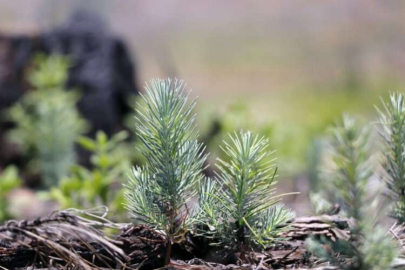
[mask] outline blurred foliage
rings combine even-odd
[[[18,169],[14,166],[8,166],[1,172],[0,177],[0,222],[7,220],[11,218],[12,218],[9,212],[8,197],[11,191],[16,188],[20,186],[22,182],[18,174]]]
[[[314,192],[319,192],[322,186],[321,180],[319,176],[320,164],[321,164],[324,153],[325,144],[324,140],[317,136],[309,146],[308,148],[307,159],[307,168],[308,172],[307,172],[310,183],[310,190]]]
[[[146,106],[145,100],[143,99],[141,95],[132,95],[127,102],[129,106],[130,106],[132,110],[124,120],[124,124],[125,128],[129,131],[131,136],[129,140],[125,142],[127,149],[135,149],[135,151],[129,151],[129,159],[132,164],[142,165],[146,163],[146,159],[144,155],[138,149],[142,148],[142,143],[137,135],[136,137],[137,131],[136,127],[137,123],[137,118],[139,118],[138,109]]]
[[[316,175],[309,171],[314,168],[312,157],[317,158],[313,148],[328,126],[334,123],[336,116],[346,112],[363,116],[367,118],[374,113],[373,106],[378,101],[381,94],[386,92],[381,90],[387,87],[396,87],[395,82],[387,83],[380,87],[374,86],[367,90],[351,91],[345,88],[317,89],[299,88],[284,92],[273,91],[264,92],[241,99],[236,96],[230,103],[223,105],[217,104],[218,98],[199,106],[199,122],[202,132],[202,138],[207,144],[210,153],[214,156],[218,155],[225,158],[217,146],[226,138],[228,133],[234,130],[250,130],[269,138],[270,143],[277,151],[279,171],[283,172],[283,176],[295,176],[307,172],[312,176]],[[223,98],[221,102],[227,99]]]
[[[68,78],[68,70],[71,65],[70,60],[64,56],[56,55],[52,55],[48,56],[43,54],[39,54],[34,57],[35,58],[33,62],[34,66],[34,70],[28,74],[28,80],[32,86],[33,86],[37,89],[50,89],[59,88],[64,86]]]
[[[206,123],[205,130],[202,136],[201,140],[205,142],[210,153],[210,156],[219,157],[226,161],[230,159],[223,150],[222,152],[219,146],[225,140],[230,137],[228,135],[235,131],[246,130],[251,130],[270,139],[270,143],[274,148],[275,144],[272,139],[274,136],[274,125],[265,122],[259,123],[255,121],[254,116],[245,102],[237,102],[229,105],[224,113],[218,115],[218,110],[213,113],[204,112],[210,120],[210,123]],[[211,116],[214,114],[215,112],[215,116]]]
[[[338,203],[342,208],[342,213],[357,220],[362,220],[365,211],[363,203],[366,198],[366,189],[373,172],[371,159],[372,157],[370,135],[371,137],[371,129],[362,125],[359,120],[352,118],[345,114],[342,119],[336,122],[334,126],[330,131],[330,137],[327,145],[329,154],[321,172],[320,179],[320,189],[324,196],[331,203]]]
[[[42,192],[42,197],[45,198],[56,200],[62,209],[71,208],[78,208],[78,209],[99,207],[100,205],[107,206],[115,218],[119,217],[125,213],[123,205],[124,202],[123,191],[121,184],[131,166],[128,157],[128,150],[123,143],[128,136],[126,131],[119,132],[109,139],[104,132],[99,131],[96,135],[96,140],[85,137],[80,137],[78,143],[85,149],[92,153],[91,159],[92,169],[88,169],[82,166],[76,164],[71,168],[69,176],[62,179],[58,187],[53,187],[50,192]]]
[[[371,148],[371,131],[369,127],[365,127],[357,120],[344,114],[343,119],[335,124],[328,142],[330,147],[331,169],[326,170],[322,178],[323,184],[322,202],[327,202],[330,206],[337,202],[342,208],[342,213],[350,219],[350,238],[333,241],[323,238],[317,240],[313,238],[307,241],[307,246],[309,250],[319,257],[342,269],[389,269],[398,253],[393,241],[380,226],[376,224],[377,217],[383,213],[378,207],[378,194],[374,194],[370,199],[368,192],[371,178],[374,172],[371,160],[372,155]],[[317,207],[323,211],[326,205]],[[316,201],[321,198],[319,194],[315,197]]]
[[[75,106],[79,97],[78,93],[74,91],[66,91],[64,87],[67,77],[69,62],[65,57],[54,55],[48,56],[38,55],[34,60],[34,67],[28,76],[28,81],[33,85],[33,90],[24,95],[8,112],[9,119],[17,125],[8,133],[10,140],[17,143],[23,153],[36,157],[29,167],[33,173],[40,173],[43,179],[43,183],[46,187],[50,187],[58,183],[61,178],[67,175],[70,167],[74,164],[76,159],[74,145],[77,138],[85,129],[85,122],[81,118]]]

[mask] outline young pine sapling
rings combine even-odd
[[[241,252],[242,259],[253,247],[262,246],[277,241],[281,232],[286,229],[286,225],[293,217],[292,212],[282,206],[277,204],[285,194],[276,195],[275,180],[277,170],[269,156],[272,152],[268,152],[268,140],[248,132],[241,132],[230,137],[232,142],[230,145],[227,141],[222,149],[229,158],[229,161],[218,159],[216,179],[207,181],[202,186],[200,193],[200,211],[198,215],[199,227],[206,235],[218,240],[220,244],[232,250]]]
[[[137,122],[136,127],[142,146],[140,150],[146,159],[146,164],[141,167],[135,167],[132,171],[131,179],[127,187],[126,196],[127,200],[126,207],[133,216],[135,222],[148,224],[163,234],[167,240],[165,261],[167,265],[170,261],[172,244],[182,240],[192,219],[188,204],[190,200],[197,192],[199,181],[203,178],[202,171],[204,162],[206,158],[203,145],[197,141],[197,136],[195,121],[195,117],[192,113],[196,101],[187,104],[188,94],[182,81],[169,79],[161,80],[151,80],[150,86],[146,86],[146,94],[142,95],[145,105],[138,110]]]

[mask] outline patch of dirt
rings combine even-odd
[[[133,264],[141,264],[145,268],[151,269],[155,268],[162,267],[164,263],[165,245],[165,241],[164,237],[159,234],[155,231],[145,226],[141,225],[137,225],[125,230],[117,237],[117,241],[122,242],[122,245],[119,245],[122,249],[130,258],[130,262]]]

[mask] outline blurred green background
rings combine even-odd
[[[199,97],[197,112],[202,139],[211,131],[216,122],[223,130],[210,141],[211,162],[220,154],[217,145],[228,133],[240,129],[250,129],[270,137],[271,147],[277,150],[280,177],[283,191],[299,191],[303,193],[285,202],[300,214],[309,214],[307,194],[310,179],[314,169],[316,142],[321,139],[327,127],[344,112],[363,116],[365,119],[374,120],[376,113],[373,105],[380,105],[379,96],[386,98],[389,92],[405,90],[405,22],[403,18],[405,3],[401,1],[335,0],[331,1],[311,0],[274,1],[212,0],[191,1],[107,0],[26,0],[14,1],[0,0],[0,32],[10,34],[33,34],[53,27],[65,21],[74,10],[85,9],[93,11],[104,17],[111,31],[125,40],[137,65],[138,85],[155,77],[177,77],[183,79],[192,90],[192,97]]]

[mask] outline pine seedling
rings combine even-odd
[[[191,115],[195,104],[195,100],[189,104],[187,103],[188,97],[183,81],[167,79],[166,80],[154,79],[146,87],[146,94],[142,95],[145,105],[136,111],[138,113],[136,126],[139,138],[143,144],[140,150],[146,159],[146,164],[141,167],[135,167],[132,171],[126,194],[127,201],[126,206],[137,223],[145,223],[159,231],[165,236],[167,243],[165,263],[169,264],[170,260],[171,248],[173,243],[182,241],[188,227],[194,219],[190,217],[191,213],[187,205],[192,197],[196,195],[199,182],[203,178],[202,171],[205,158],[203,145],[197,141],[198,134],[195,130],[195,115]]]
[[[334,166],[325,176],[324,180],[329,182],[333,188],[336,201],[331,203],[339,203],[345,216],[351,220],[350,233],[350,239],[340,239],[335,242],[325,239],[317,240],[313,239],[307,240],[307,248],[317,256],[342,269],[389,269],[397,253],[394,244],[383,229],[376,225],[377,201],[369,199],[366,191],[373,173],[371,161],[370,129],[362,126],[359,122],[345,114],[342,121],[338,122],[332,130],[330,145],[332,162]],[[382,256],[377,256],[378,252]]]
[[[230,137],[232,144],[226,142],[222,149],[229,158],[229,163],[218,158],[216,179],[207,181],[200,190],[200,210],[198,220],[206,235],[218,240],[218,244],[235,251],[240,251],[242,259],[246,252],[258,246],[262,247],[279,240],[280,233],[287,229],[286,225],[293,217],[292,212],[282,206],[277,204],[285,194],[276,195],[276,168],[274,164],[274,159],[268,159],[273,152],[268,151],[268,140],[263,137],[255,136],[248,132],[241,132]]]
[[[370,129],[363,126],[354,119],[344,114],[342,121],[337,123],[332,130],[331,149],[331,153],[332,161],[335,166],[326,176],[330,179],[335,191],[336,198],[341,205],[346,215],[357,220],[363,220],[365,213],[366,187],[369,182],[373,172],[370,159],[371,155],[370,134]]]
[[[405,222],[405,112],[404,95],[400,93],[395,93],[390,95],[390,101],[388,102],[382,101],[383,103],[384,110],[379,110],[379,122],[381,126],[380,135],[384,144],[384,151],[383,151],[385,159],[382,165],[385,171],[381,178],[382,178],[386,185],[387,189],[387,194],[393,202],[392,216],[400,223]]]
[[[34,158],[34,163],[30,163],[32,171],[41,173],[44,185],[48,188],[55,185],[64,177],[68,174],[70,168],[76,161],[74,145],[77,138],[85,129],[85,124],[78,112],[75,106],[78,100],[78,94],[73,91],[65,91],[64,86],[66,82],[68,74],[69,62],[65,57],[54,55],[47,57],[39,54],[34,62],[34,68],[29,75],[28,78],[34,89],[28,93],[15,105],[11,108],[8,113],[10,120],[16,124],[16,128],[11,130],[9,136],[11,140],[15,142],[23,149],[25,153],[30,153]]]

